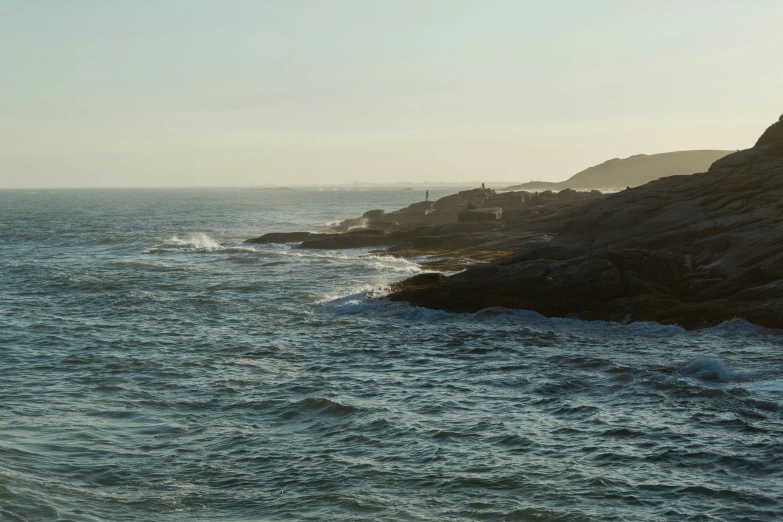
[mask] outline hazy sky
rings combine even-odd
[[[0,0],[0,187],[270,185],[367,182],[490,180],[559,180],[608,158],[685,149],[734,149],[748,147],[783,111],[783,0],[603,0],[599,1],[451,0]]]

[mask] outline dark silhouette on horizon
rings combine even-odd
[[[730,154],[735,151],[711,150],[693,150],[647,155],[641,154],[622,159],[615,158],[579,172],[564,182],[552,182],[534,181],[507,187],[503,190],[534,190],[538,189],[561,190],[566,188],[579,189],[621,189],[627,186],[635,187],[663,177],[690,174],[707,170],[712,163]]]

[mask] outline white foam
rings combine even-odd
[[[730,319],[732,320],[725,321],[714,327],[704,330],[708,333],[717,333],[722,335],[729,334],[744,335],[756,333],[765,330],[765,328],[751,323],[742,319]]]
[[[403,302],[393,302],[386,299],[368,297],[367,293],[371,291],[376,296],[383,292],[383,288],[376,287],[372,288],[365,288],[360,291],[341,297],[326,299],[317,303],[315,307],[316,311],[332,313],[336,315],[350,315],[391,320],[426,322],[431,322],[436,320],[452,318],[456,315],[441,311],[415,307]]]
[[[142,251],[144,253],[172,253],[183,252],[188,253],[195,252],[199,253],[212,252],[232,253],[247,252],[256,252],[257,250],[251,246],[244,245],[240,246],[228,246],[219,243],[206,234],[201,232],[191,234],[184,238],[175,235],[161,243]]]
[[[423,272],[420,266],[411,260],[380,255],[370,254],[368,249],[338,250],[314,250],[291,248],[289,244],[283,248],[277,247],[264,247],[265,250],[282,257],[292,257],[306,259],[321,259],[339,262],[367,262],[364,264],[381,272],[392,272],[406,274],[417,274]]]
[[[181,239],[176,235],[169,239],[167,243],[180,246],[187,248],[210,250],[217,250],[222,248],[220,244],[208,236],[206,233],[192,233],[187,239]]]

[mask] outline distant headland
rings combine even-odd
[[[711,150],[691,150],[648,155],[641,154],[622,159],[616,158],[586,169],[561,182],[551,182],[533,181],[508,187],[503,190],[561,190],[567,188],[582,190],[587,189],[622,189],[629,186],[634,187],[665,177],[705,171],[716,161],[735,151]]]

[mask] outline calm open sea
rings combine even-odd
[[[753,521],[780,520],[783,508],[783,333],[733,321],[698,333],[654,324],[627,325],[545,318],[530,312],[493,309],[472,315],[452,315],[364,297],[364,292],[420,272],[412,262],[368,255],[368,251],[304,251],[289,245],[243,245],[242,240],[270,231],[313,230],[373,208],[397,209],[421,198],[421,194],[399,190],[214,190],[0,191],[0,520],[310,520]]]

